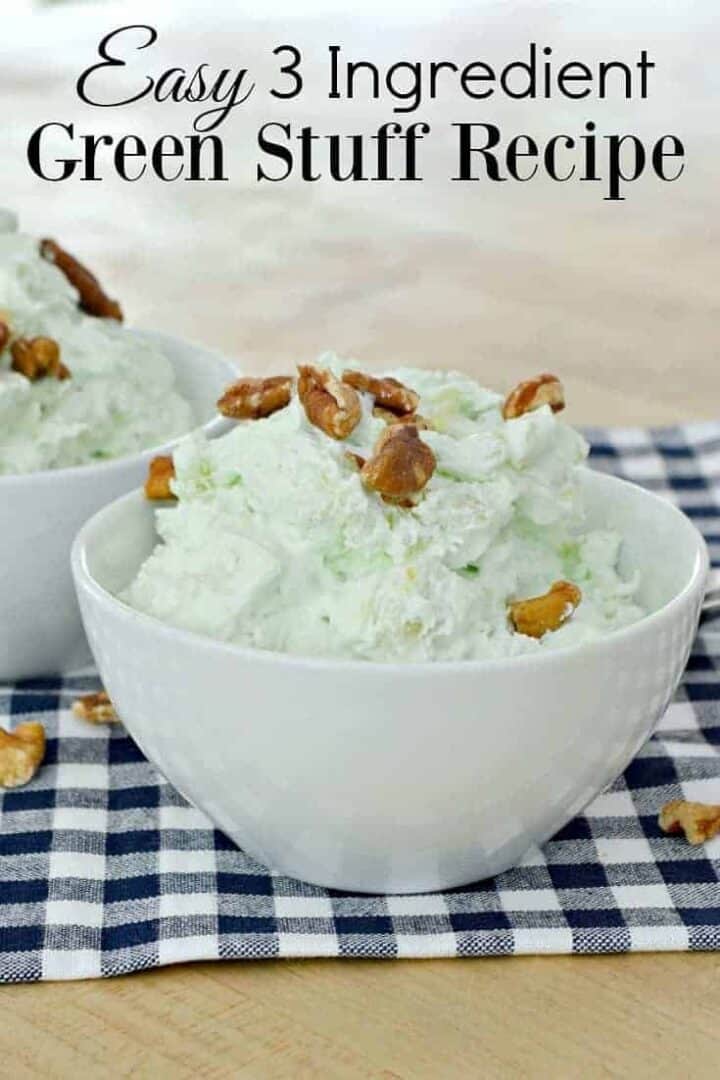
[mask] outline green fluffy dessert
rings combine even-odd
[[[190,406],[177,391],[171,363],[157,346],[127,331],[115,319],[95,317],[80,310],[78,293],[58,267],[41,255],[37,239],[17,232],[12,216],[0,213],[0,320],[13,335],[0,353],[0,476],[89,464],[135,453],[165,443],[191,430],[195,422]],[[13,367],[12,340],[46,338],[56,343],[69,377],[60,378],[49,376],[33,379]]]
[[[579,484],[588,446],[547,404],[509,420],[503,414],[503,397],[456,372],[403,369],[385,372],[420,395],[417,410],[431,427],[418,433],[435,456],[435,470],[419,495],[402,506],[383,499],[367,483],[357,465],[371,457],[386,427],[372,394],[360,392],[361,418],[347,438],[331,437],[311,419],[295,391],[287,405],[266,418],[243,421],[222,438],[210,442],[198,434],[176,449],[173,488],[178,504],[157,509],[157,526],[161,540],[123,596],[127,603],[170,624],[236,644],[301,655],[388,661],[466,660],[521,655],[596,639],[643,616],[634,596],[637,582],[624,580],[617,569],[621,538],[610,530],[587,530]],[[556,580],[575,582],[583,599],[556,630],[535,636],[519,632],[507,615],[512,600],[544,594]],[[319,368],[340,374],[349,366],[331,354],[319,359]]]

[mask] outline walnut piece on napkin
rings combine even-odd
[[[77,718],[93,724],[111,724],[119,720],[108,694],[104,691],[81,696],[73,702],[72,709],[73,713]]]
[[[667,803],[662,807],[658,820],[659,825],[663,832],[672,834],[682,832],[690,844],[699,845],[711,839],[720,832],[720,805],[706,804],[682,800],[674,800]]]
[[[35,720],[19,724],[11,733],[0,728],[0,787],[11,788],[22,786],[29,782],[37,771],[45,755],[46,737],[43,725]]]

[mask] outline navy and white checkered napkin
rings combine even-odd
[[[329,956],[366,957],[477,956],[522,953],[605,953],[635,950],[720,949],[720,837],[699,849],[659,832],[656,813],[665,801],[679,797],[720,803],[720,616],[702,625],[683,684],[659,728],[619,781],[520,867],[485,882],[433,895],[367,897],[325,890],[277,876],[242,853],[160,778],[123,729],[95,729],[72,717],[72,699],[97,687],[93,678],[35,680],[0,688],[0,720],[11,725],[30,717],[44,722],[48,736],[46,763],[29,785],[0,797],[0,981],[78,978],[122,973],[195,959]],[[720,424],[696,424],[679,429],[591,431],[595,464],[675,498],[705,532],[714,565],[720,565]]]

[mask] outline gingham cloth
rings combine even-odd
[[[325,956],[391,958],[546,953],[611,953],[638,950],[699,950],[720,948],[720,837],[700,848],[661,834],[656,821],[661,804],[676,797],[720,803],[720,616],[703,622],[682,687],[656,732],[622,777],[545,846],[530,853],[521,866],[488,881],[438,894],[366,897],[317,888],[273,874],[240,851],[165,783],[121,727],[96,729],[72,717],[71,700],[99,685],[92,677],[34,680],[0,688],[0,721],[8,727],[30,718],[43,721],[48,735],[46,762],[30,784],[0,797],[0,981],[109,976],[187,960]],[[589,431],[596,466],[623,475],[677,500],[704,533],[715,565],[720,565],[720,424],[696,424],[677,429]]]

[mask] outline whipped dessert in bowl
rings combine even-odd
[[[241,419],[234,431],[212,443],[199,434],[176,450],[170,491],[178,505],[157,511],[160,543],[124,596],[131,605],[168,623],[241,645],[297,654],[388,661],[483,659],[529,653],[594,639],[643,616],[635,595],[637,572],[625,578],[616,571],[621,537],[610,529],[584,529],[579,467],[588,453],[584,440],[560,418],[563,391],[559,381],[547,376],[525,400],[508,399],[457,373],[404,369],[371,376],[329,355],[301,369],[296,391],[291,380],[240,380],[225,396],[220,407]],[[517,622],[545,612],[549,622],[528,633],[518,633]],[[257,419],[242,419],[252,408],[252,394],[268,396]]]
[[[57,672],[90,660],[69,573],[69,549],[76,530],[98,507],[139,483],[151,456],[205,423],[207,435],[224,429],[212,406],[220,388],[232,376],[233,364],[218,355],[164,335],[125,329],[119,303],[107,295],[95,275],[56,242],[19,233],[14,216],[4,211],[0,215],[0,680]]]
[[[36,238],[13,230],[0,233],[0,477],[83,465],[128,456],[172,441],[197,426],[192,406],[180,392],[171,362],[157,343],[130,335],[123,326],[120,304],[106,295],[96,278],[53,240]]]
[[[196,436],[153,462],[145,487],[105,508],[83,528],[73,548],[73,568],[88,635],[107,691],[132,736],[167,778],[250,854],[279,871],[322,885],[361,891],[412,892],[457,886],[507,869],[560,827],[623,770],[662,713],[682,673],[697,621],[707,568],[706,547],[694,526],[670,504],[640,488],[587,469],[585,443],[563,420],[560,380],[544,374],[501,396],[456,373],[400,369],[370,373],[329,355],[284,376],[238,379],[220,399],[220,409],[238,425],[213,443]]]

